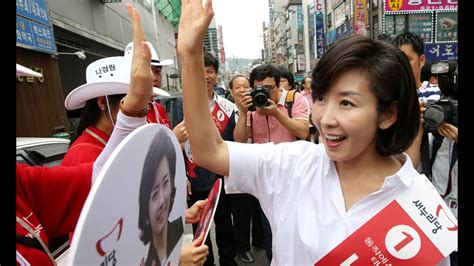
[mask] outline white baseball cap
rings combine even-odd
[[[34,71],[30,69],[19,64],[16,64],[16,74],[19,76],[23,76],[38,77],[42,77],[42,74]]]
[[[149,47],[151,52],[151,65],[156,66],[168,66],[174,64],[174,60],[170,59],[166,59],[161,61],[160,60],[155,50],[150,42],[146,42],[146,43]],[[131,43],[128,43],[124,51],[124,56],[130,59],[133,53],[133,42],[129,42]]]
[[[97,60],[88,65],[86,69],[86,83],[72,90],[67,96],[65,100],[65,108],[69,110],[74,110],[84,107],[88,100],[102,96],[120,94],[126,94],[130,85],[131,59],[121,56],[117,56],[115,57],[108,57]],[[153,87],[153,95],[171,96],[169,93],[159,88]]]

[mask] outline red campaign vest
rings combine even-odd
[[[214,108],[211,114],[215,124],[218,129],[221,135],[224,131],[229,122],[230,118],[227,114],[223,111],[218,103],[216,103]],[[187,156],[186,157],[186,173],[188,177],[198,178],[194,170],[196,166],[192,160]]]

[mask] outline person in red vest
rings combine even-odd
[[[115,125],[119,108],[120,101],[128,91],[130,84],[130,72],[131,62],[130,58],[119,56],[114,57],[108,57],[97,60],[88,65],[86,69],[86,83],[76,88],[69,93],[65,100],[65,108],[69,110],[74,110],[83,108],[79,125],[74,136],[71,141],[71,145],[62,162],[62,165],[67,166],[76,165],[80,163],[91,162],[95,160],[107,143]],[[153,88],[153,94],[170,95],[158,88]]]

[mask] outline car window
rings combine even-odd
[[[17,155],[16,157],[16,161],[19,163],[26,164],[30,164],[30,162],[25,158],[21,155]]]
[[[44,166],[50,166],[59,165],[64,157],[67,150],[68,146],[67,144],[47,144],[45,145],[41,145],[33,147],[27,149],[27,151],[31,156],[35,158],[37,162]]]
[[[44,144],[23,148],[24,154],[23,155],[17,151],[17,161],[22,163],[26,163],[32,165],[39,165],[51,167],[51,166],[60,165],[62,160],[66,153],[69,145],[65,143],[52,143],[48,144]]]

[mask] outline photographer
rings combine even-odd
[[[250,91],[241,90],[235,99],[240,112],[240,116],[234,131],[234,139],[251,139],[253,143],[265,143],[272,142],[276,144],[283,142],[292,142],[298,139],[307,139],[309,132],[309,107],[305,98],[299,93],[294,94],[294,102],[291,109],[291,118],[288,109],[285,105],[286,97],[289,92],[280,88],[280,72],[275,66],[267,64],[254,68],[250,75]],[[270,262],[272,255],[272,236],[269,222],[261,210],[262,225],[264,233],[266,254]]]
[[[439,62],[431,66],[431,73],[437,76],[442,95],[440,100],[427,106],[424,115],[425,128],[429,133],[430,155],[432,166],[431,170],[432,176],[432,182],[453,212],[457,217],[457,146],[458,134],[457,123],[458,117],[457,88],[457,82],[456,65],[451,62]]]
[[[429,155],[430,159],[432,183],[457,219],[458,195],[458,166],[457,157],[458,141],[457,116],[458,112],[457,99],[457,82],[456,65],[452,62],[438,62],[431,65],[431,74],[437,76],[440,89],[442,93],[441,99],[436,102],[428,104],[424,112],[424,129],[429,132]],[[451,265],[457,265],[457,252],[453,252],[450,256],[451,261]]]

